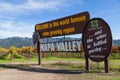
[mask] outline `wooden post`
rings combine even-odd
[[[89,61],[87,55],[85,53],[85,59],[86,63],[85,61],[86,65],[86,71],[89,71]]]
[[[42,54],[40,52],[40,41],[38,41],[37,45],[38,57],[38,65],[41,65],[42,63]]]
[[[107,58],[104,62],[104,67],[105,65],[104,69],[105,67],[105,73],[108,73],[109,72],[108,67],[108,60]]]

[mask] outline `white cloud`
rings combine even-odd
[[[13,21],[7,21],[9,22],[4,22],[0,23],[0,29],[1,27],[0,32],[0,36],[11,37],[15,36],[26,37],[31,37],[34,30],[34,25],[30,24],[23,23],[21,22],[22,23],[17,23],[17,24]]]
[[[34,11],[43,10],[57,10],[61,8],[61,7],[68,6],[70,3],[70,5],[76,3],[80,3],[81,5],[82,1],[83,0],[26,0],[26,2],[17,4],[13,3],[5,2],[0,2],[0,13],[11,14],[11,15],[14,14],[12,15],[17,14],[22,14],[20,13],[25,14],[24,12]]]
[[[9,14],[13,16],[13,15],[20,14],[25,14],[26,12],[26,14],[30,12],[30,11],[45,10],[45,9],[49,10],[47,9],[56,10],[63,6],[62,1],[60,0],[61,1],[57,0],[45,0],[47,1],[43,0],[45,1],[37,0],[27,0],[26,2],[19,4],[14,4],[6,2],[1,2],[0,5],[0,13],[7,14]]]
[[[24,33],[15,31],[10,31],[4,32],[6,31],[0,31],[0,35],[1,37],[0,38],[13,37],[19,36],[20,37],[27,37],[31,38],[32,37],[32,33],[28,33],[22,32]],[[2,33],[2,34],[1,35],[1,33]]]

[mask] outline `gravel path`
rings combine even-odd
[[[23,65],[19,66],[16,66],[16,64],[19,65],[17,64],[22,64],[20,63],[10,63],[8,64],[0,64],[0,67],[4,67],[2,68],[0,68],[0,80],[79,80],[81,72],[77,71],[76,71],[63,70],[55,68],[50,68],[46,67],[48,68],[41,66],[37,65],[33,65],[34,64],[33,63],[29,63],[32,64],[32,65],[26,66],[21,66]],[[50,64],[55,62],[54,60],[53,62],[49,62]],[[43,63],[45,64],[49,63],[47,62]],[[26,64],[25,62],[24,64]],[[29,64],[28,62],[27,64]]]

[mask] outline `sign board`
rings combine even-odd
[[[102,19],[100,18],[94,18],[92,19],[87,23],[83,32],[82,38],[83,46],[85,53],[87,56],[89,58],[93,61],[98,62],[106,60],[110,53],[112,44],[112,38],[111,31],[108,24]]]
[[[70,16],[58,19],[51,21],[46,22],[44,23],[36,24],[35,29],[35,31],[39,32],[41,38],[45,38],[59,36],[67,35],[74,34],[82,33],[84,27],[87,22],[89,21],[90,17],[88,12],[85,12],[81,13]]]

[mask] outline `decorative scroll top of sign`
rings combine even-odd
[[[84,12],[82,13],[81,13],[70,16],[62,18],[47,22],[38,24],[35,26],[35,31],[39,32],[39,33],[42,39],[43,38],[51,37],[60,36],[74,34],[82,33],[84,27],[87,22],[88,20],[89,22],[90,17],[88,12]]]
[[[111,31],[108,25],[103,19],[99,18],[96,18],[92,19],[87,23],[83,32],[82,40],[85,53],[86,53],[87,57],[96,62],[104,61],[109,55],[111,50],[112,42],[112,38]]]

